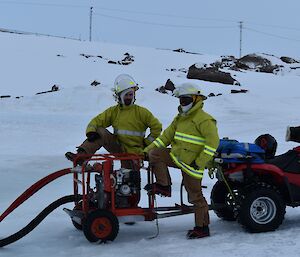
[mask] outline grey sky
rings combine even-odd
[[[239,21],[243,21],[242,48],[242,54],[257,52],[264,52],[276,55],[285,55],[300,58],[300,20],[299,16],[300,0],[250,0],[246,1],[238,0],[215,1],[211,0],[188,0],[184,1],[174,0],[110,0],[103,1],[81,0],[0,0],[0,28],[11,29],[64,36],[70,36],[87,40],[89,35],[89,7],[94,5],[93,16],[93,40],[98,41],[143,46],[147,46],[163,48],[181,48],[202,53],[239,55]]]

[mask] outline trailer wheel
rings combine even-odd
[[[82,200],[80,201],[74,206],[73,210],[77,210],[82,211]],[[80,224],[76,222],[73,220],[72,219],[72,223],[76,229],[81,230],[83,229],[82,224]],[[96,209],[96,207],[94,203],[92,202],[90,202],[89,205],[90,205],[90,209]]]
[[[282,223],[284,218],[286,206],[279,192],[270,186],[265,184],[261,185],[251,186],[245,191],[243,199],[240,206],[238,217],[238,221],[250,232],[254,233],[272,231],[276,230]]]
[[[235,221],[237,218],[235,212],[234,213],[235,204],[234,200],[232,196],[228,191],[226,184],[222,181],[217,181],[213,187],[211,193],[211,203],[213,207],[214,205],[214,211],[216,215],[220,218],[224,220],[231,221]],[[234,195],[238,197],[238,191],[233,189],[232,188]]]
[[[83,231],[88,241],[93,242],[101,241],[99,242],[113,241],[116,237],[118,233],[119,229],[119,223],[117,218],[114,214],[109,211],[105,210],[94,210],[89,213],[83,224]]]

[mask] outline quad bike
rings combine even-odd
[[[286,210],[286,206],[296,207],[300,205],[300,146],[296,147],[281,155],[275,156],[277,145],[275,138],[268,134],[259,136],[255,141],[255,144],[245,143],[240,143],[236,140],[222,139],[219,147],[217,156],[214,160],[216,164],[215,168],[216,174],[218,180],[213,187],[211,194],[211,203],[217,216],[225,220],[233,221],[236,220],[250,232],[263,232],[276,230],[282,224]],[[300,127],[292,128],[288,127],[286,140],[300,143]]]

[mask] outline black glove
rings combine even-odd
[[[144,161],[149,161],[149,158],[148,153],[144,152],[143,151],[144,157]]]
[[[89,132],[86,134],[87,138],[87,139],[89,142],[93,142],[100,138],[100,135],[96,132]]]
[[[194,160],[189,166],[195,169],[196,170],[200,169],[199,168]]]

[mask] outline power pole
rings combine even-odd
[[[242,33],[243,25],[243,21],[241,21],[239,22],[240,34],[240,47],[239,58],[241,58],[242,54]]]
[[[90,7],[90,16],[89,31],[89,41],[92,41],[92,21],[93,7]]]

